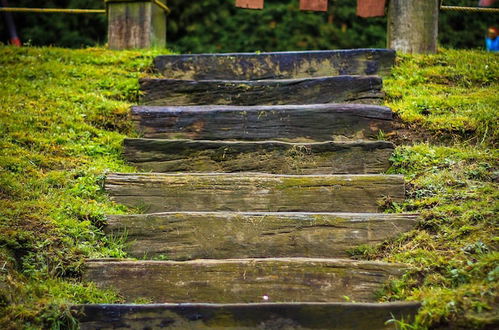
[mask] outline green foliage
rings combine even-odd
[[[126,118],[130,104],[137,103],[138,77],[151,66],[153,56],[166,51],[135,51],[115,52],[102,49],[68,50],[53,48],[22,48],[0,47],[0,165],[0,328],[47,328],[74,327],[74,321],[68,311],[68,305],[80,303],[109,303],[121,301],[114,293],[100,290],[91,285],[80,283],[79,278],[84,257],[124,257],[122,238],[105,236],[101,230],[107,213],[124,213],[126,209],[109,201],[102,188],[103,174],[112,171],[132,171],[121,159],[124,134],[134,135]]]
[[[386,47],[386,18],[360,18],[355,15],[356,0],[330,0],[328,12],[300,12],[298,6],[300,0],[266,0],[264,10],[248,10],[236,8],[233,0],[201,0],[197,1],[169,0],[167,5],[173,10],[168,19],[167,36],[169,47],[177,51],[194,53],[199,52],[269,51],[288,50]],[[14,17],[22,41],[32,45],[54,45],[66,47],[78,47],[105,43],[107,30],[105,14],[87,14],[83,15],[63,14],[15,13]],[[439,38],[441,46],[452,48],[483,48],[486,28],[497,23],[497,17],[493,14],[440,11]],[[103,0],[64,0],[52,1],[11,0],[11,6],[57,8],[104,8]],[[478,0],[445,0],[445,4],[475,6]],[[6,42],[9,38],[4,24],[0,24],[0,41]]]
[[[264,10],[246,10],[235,7],[233,0],[216,0],[192,1],[172,0],[168,3],[173,10],[168,22],[168,39],[169,47],[182,52],[196,52],[263,51],[319,49],[372,47],[383,47],[385,43],[385,18],[376,18],[367,20],[355,16],[355,1],[331,1],[329,12],[302,12],[298,10],[299,1],[282,0],[278,1],[266,1]]]
[[[202,52],[267,51],[382,47],[386,47],[386,18],[361,18],[356,16],[356,0],[330,0],[328,12],[302,12],[298,10],[299,0],[266,0],[264,10],[250,10],[235,8],[233,0],[207,0],[197,1],[169,0],[169,6],[173,9],[168,21],[168,43],[170,48],[180,52],[198,53]],[[484,38],[487,27],[497,23],[497,18],[492,14],[453,12],[441,11],[440,16],[439,31],[439,40],[442,47],[459,48],[484,48]],[[477,0],[447,0],[446,4],[476,6]]]

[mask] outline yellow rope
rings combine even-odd
[[[107,10],[103,9],[67,9],[45,8],[35,8],[5,7],[0,7],[0,12],[21,12],[44,13],[59,13],[82,14],[105,14]]]
[[[69,9],[47,8],[33,8],[11,7],[0,7],[0,12],[17,12],[40,13],[57,13],[80,14],[106,14],[106,9]],[[167,15],[172,11],[162,2],[158,0],[149,0],[158,6],[165,11]],[[107,2],[113,2],[112,0]]]
[[[460,11],[479,12],[498,13],[499,13],[499,8],[492,8],[476,7],[472,7],[454,6],[441,6],[440,8],[443,10],[456,11]]]
[[[165,11],[168,16],[171,12],[171,11],[167,6],[166,4],[158,0],[152,0],[153,4],[154,3]]]
[[[155,4],[165,11],[167,15],[169,15],[171,11],[167,5],[163,2],[159,0],[105,0],[106,3],[110,3],[131,2],[149,2],[149,1]]]

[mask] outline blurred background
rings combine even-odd
[[[356,0],[330,0],[329,12],[302,12],[298,10],[299,0],[265,0],[265,10],[257,11],[235,8],[233,0],[167,0],[168,5],[172,11],[168,18],[167,37],[168,47],[174,51],[186,53],[248,51],[265,51],[378,47],[385,47],[386,39],[386,18],[360,18],[355,15]],[[36,46],[44,46],[49,45],[74,48],[106,44],[106,16],[101,14],[63,14],[13,13],[14,19],[20,39],[25,44]],[[497,26],[499,14],[441,11],[439,39],[440,46],[448,48],[484,48],[484,39],[488,26]],[[103,0],[8,0],[9,7],[27,7],[101,9],[105,7]],[[479,0],[444,0],[444,5],[477,6]],[[7,43],[8,37],[4,17],[0,15],[0,42]]]

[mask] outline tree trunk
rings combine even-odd
[[[391,0],[389,4],[388,17],[388,47],[403,53],[422,53],[424,54],[435,53],[437,48],[438,26],[439,0]]]

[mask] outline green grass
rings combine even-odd
[[[102,177],[109,171],[134,171],[122,159],[122,140],[127,135],[134,135],[127,116],[129,106],[137,102],[139,76],[149,72],[153,56],[165,51],[110,51],[102,49],[67,50],[54,48],[22,48],[0,47],[0,327],[8,329],[73,327],[75,322],[67,310],[71,304],[121,302],[120,297],[113,292],[100,290],[79,280],[84,257],[125,257],[122,240],[104,236],[101,229],[107,213],[127,213],[127,209],[111,202],[102,190]],[[405,325],[402,319],[395,323],[410,330],[441,326],[479,328],[498,321],[497,290],[499,275],[497,227],[498,195],[498,98],[499,56],[485,52],[443,50],[439,55],[399,57],[393,76],[385,80],[387,104],[398,113],[400,129],[396,135],[380,134],[386,138],[411,144],[396,148],[390,172],[404,174],[408,182],[408,199],[399,205],[385,200],[386,212],[420,212],[422,220],[416,230],[375,247],[361,247],[352,252],[359,258],[378,259],[407,263],[413,268],[406,276],[387,287],[380,300],[420,300],[424,305],[414,325]]]
[[[102,190],[102,180],[105,173],[111,171],[133,171],[121,159],[122,141],[126,134],[133,134],[127,117],[129,106],[137,102],[138,92],[138,76],[148,71],[154,56],[165,51],[110,51],[102,49],[68,50],[53,48],[22,48],[0,47],[0,287],[0,328],[45,328],[62,324],[72,325],[66,309],[70,304],[116,302],[120,299],[115,293],[98,290],[92,285],[79,282],[80,270],[84,257],[124,257],[121,241],[104,236],[101,229],[106,213],[124,213],[126,208],[110,202]]]
[[[385,80],[387,103],[397,114],[402,126],[400,135],[408,135],[413,144],[398,147],[392,157],[393,164],[390,173],[404,174],[408,183],[408,197],[404,203],[386,205],[388,212],[421,212],[421,221],[417,229],[395,240],[386,242],[376,248],[358,249],[363,257],[406,263],[412,266],[412,270],[402,279],[393,283],[385,292],[384,300],[418,300],[424,303],[413,328],[421,329],[448,325],[452,328],[479,328],[499,324],[498,284],[499,278],[498,228],[499,192],[498,152],[497,147],[499,127],[499,55],[474,51],[443,50],[435,56],[401,56],[391,78]],[[394,140],[401,140],[396,134]]]
[[[429,130],[424,137],[436,143],[461,141],[480,145],[485,143],[491,146],[496,146],[499,136],[497,128],[499,120],[499,97],[497,80],[499,71],[499,58],[497,54],[476,51],[456,50],[445,50],[439,54],[430,56],[402,56],[397,59],[398,64],[393,71],[394,77],[385,81],[388,104],[408,127]]]

